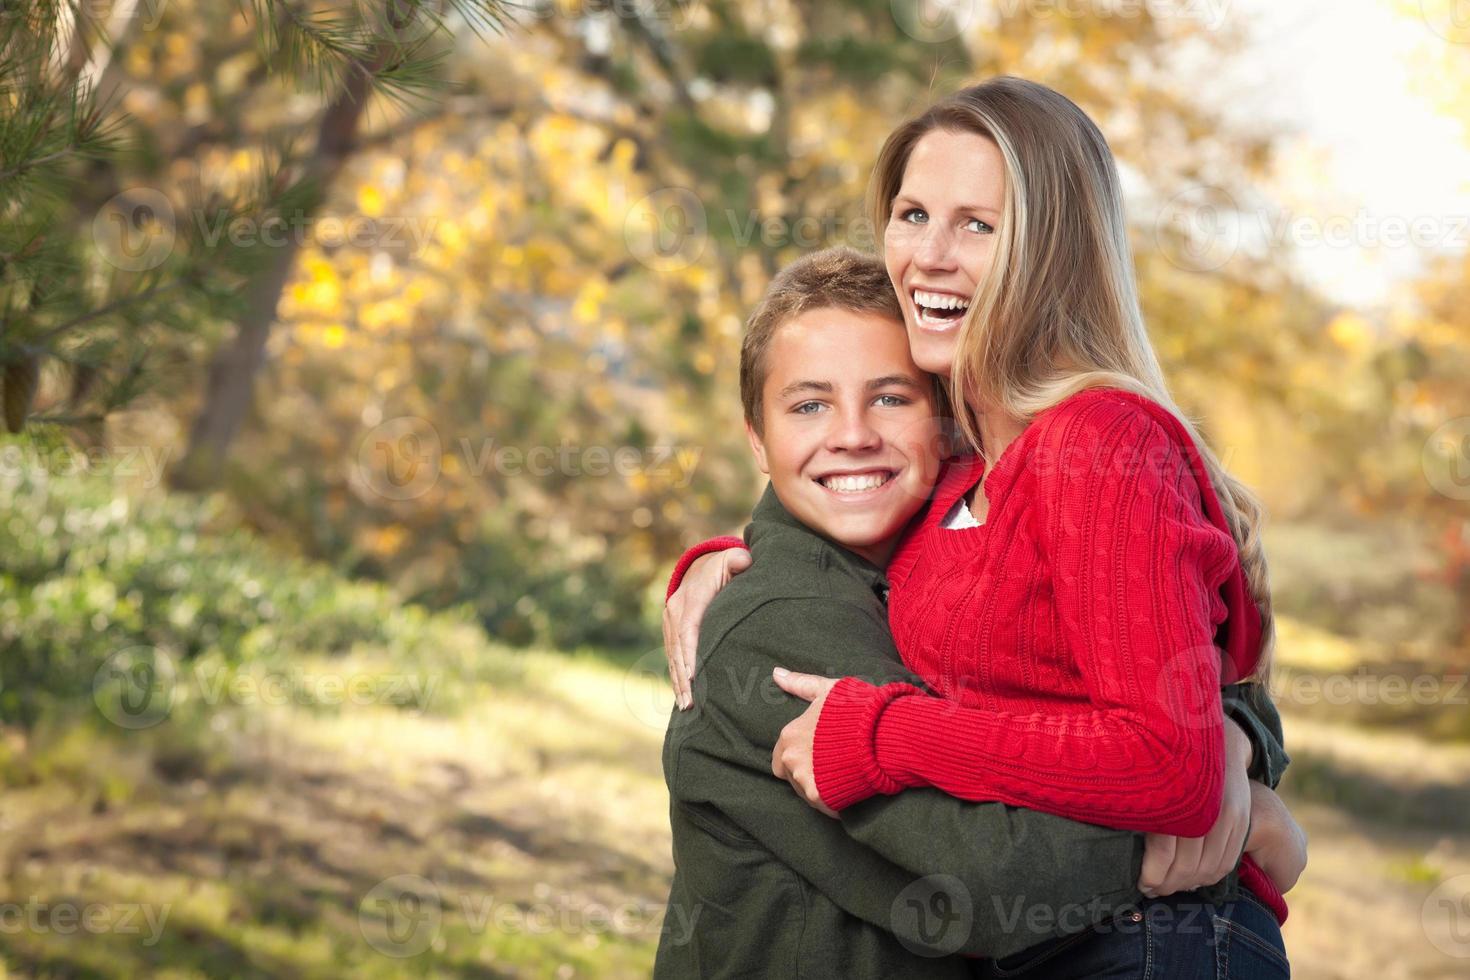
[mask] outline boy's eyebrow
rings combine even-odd
[[[834,392],[834,387],[830,382],[811,380],[797,380],[783,387],[777,394],[777,399],[784,399],[800,392],[813,391],[829,394]],[[892,374],[869,380],[864,387],[870,391],[886,387],[897,386],[915,389],[920,389],[924,387],[918,380],[908,375],[900,374]]]
[[[810,380],[798,380],[787,385],[778,392],[777,397],[783,399],[801,391],[816,391],[831,394],[834,390],[833,385],[829,382]]]

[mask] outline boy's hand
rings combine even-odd
[[[1246,849],[1283,894],[1293,888],[1307,864],[1307,836],[1276,793],[1264,785],[1253,782],[1250,787],[1252,794],[1252,825]]]
[[[749,551],[743,548],[735,548],[700,556],[688,568],[679,587],[665,604],[662,620],[663,641],[671,680],[681,711],[692,706],[692,680],[696,665],[699,627],[706,610],[716,594],[737,574],[749,567],[752,561]]]
[[[1252,817],[1252,785],[1247,775],[1253,753],[1249,738],[1233,720],[1225,719],[1226,773],[1224,796],[1220,814],[1209,833],[1202,838],[1184,838],[1163,834],[1147,834],[1144,859],[1138,887],[1147,897],[1159,897],[1215,884],[1235,869],[1244,848]]]
[[[813,759],[813,747],[816,728],[825,699],[839,679],[789,671],[778,666],[772,674],[776,682],[785,692],[810,702],[804,712],[784,727],[772,753],[772,773],[789,782],[793,788],[809,805],[828,816],[836,818],[838,814],[823,803],[815,783]]]

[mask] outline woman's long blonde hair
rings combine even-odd
[[[1024,422],[1088,387],[1109,387],[1133,392],[1155,401],[1177,416],[1197,446],[1238,546],[1249,589],[1262,617],[1262,647],[1252,677],[1267,679],[1274,634],[1267,567],[1260,535],[1264,512],[1256,495],[1230,475],[1171,397],[1141,316],[1117,170],[1107,142],[1092,120],[1071,100],[1044,85],[1003,75],[952,94],[894,131],[884,145],[871,179],[870,208],[875,228],[885,228],[912,149],[922,136],[935,129],[981,134],[997,143],[1007,172],[1005,198],[991,265],[960,328],[950,388],[960,429],[973,445],[980,446],[978,423],[961,405],[982,405]]]

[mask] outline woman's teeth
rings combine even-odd
[[[931,324],[951,324],[962,318],[970,303],[969,299],[951,294],[935,293],[922,290],[913,290],[912,296],[919,318],[923,322]]]
[[[855,493],[875,489],[883,485],[892,478],[893,473],[875,473],[852,476],[833,476],[819,479],[819,482],[825,487],[838,493]]]

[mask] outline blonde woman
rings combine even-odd
[[[1044,85],[1004,76],[953,94],[890,134],[873,174],[871,204],[917,366],[947,378],[959,428],[973,452],[952,461],[888,566],[890,625],[905,662],[932,690],[777,671],[777,684],[811,704],[781,735],[771,767],[813,805],[839,812],[868,797],[927,785],[962,799],[996,801],[1148,834],[1141,886],[1151,899],[1127,920],[1105,923],[988,969],[1005,976],[1287,977],[1281,890],[1292,886],[1305,861],[1304,840],[1248,841],[1250,804],[1280,806],[1272,793],[1245,780],[1250,740],[1222,711],[1221,684],[1266,677],[1272,633],[1259,506],[1248,490],[1229,475],[1171,399],[1140,315],[1116,167],[1103,135],[1077,105]],[[665,633],[679,704],[689,706],[693,629],[730,564],[703,557],[666,608]],[[1239,861],[1240,886],[1191,891],[1229,877]],[[883,482],[863,494],[900,492]]]

